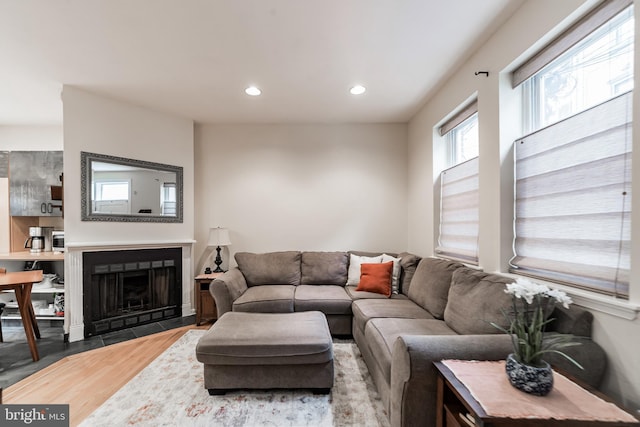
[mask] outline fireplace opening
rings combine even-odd
[[[150,293],[149,284],[151,281],[149,277],[149,271],[139,273],[137,272],[123,274],[123,296],[124,300],[123,309],[125,313],[134,311],[147,309],[150,302],[149,293]]]
[[[181,316],[181,293],[182,289],[181,278],[181,248],[89,252],[83,254],[84,323],[85,327],[85,337],[167,319]]]

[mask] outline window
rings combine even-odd
[[[631,163],[631,118],[633,75],[633,11],[629,1],[612,1],[604,3],[587,17],[587,21],[596,15],[601,23],[585,35],[562,54],[555,57],[521,85],[529,126],[536,131],[516,141],[514,146],[516,183],[514,256],[511,261],[512,271],[564,283],[623,298],[628,298],[630,263]],[[603,9],[608,15],[608,19],[603,18]],[[585,27],[585,20],[576,25]]]
[[[92,197],[93,205],[93,212],[100,213],[130,214],[130,181],[119,179],[96,179],[94,184]]]
[[[633,45],[634,31],[633,8],[629,7],[589,34],[573,47],[523,83],[522,88],[525,101],[524,106],[526,132],[532,132],[573,115],[633,89]]]
[[[95,188],[95,195],[94,200],[101,201],[108,201],[129,200],[129,181],[96,181]]]
[[[444,137],[447,148],[448,161],[452,166],[442,172],[440,176],[441,187],[440,202],[440,228],[436,253],[443,256],[474,264],[478,263],[479,192],[478,123],[477,104],[474,102],[440,128],[440,132]],[[451,126],[452,120],[455,125]]]
[[[165,215],[176,216],[176,183],[169,183],[165,182],[161,187],[161,214]]]
[[[453,129],[446,135],[448,158],[449,165],[455,165],[477,157],[479,153],[478,134],[478,123],[477,112],[469,118]]]
[[[440,135],[444,137],[447,148],[447,166],[450,167],[466,161],[478,156],[479,151],[477,102],[474,101],[444,123],[439,129]]]

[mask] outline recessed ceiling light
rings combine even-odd
[[[360,85],[355,85],[350,89],[350,93],[354,95],[360,95],[364,93],[365,93],[366,89],[364,86]]]
[[[251,96],[258,96],[261,94],[261,90],[255,86],[250,86],[245,89],[245,93]]]

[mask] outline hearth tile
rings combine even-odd
[[[179,317],[165,320],[158,322],[163,328],[167,330],[176,328],[184,326],[195,325],[195,315],[189,315],[191,316]]]
[[[105,345],[106,346],[136,338],[136,336],[131,329],[126,329],[124,330],[118,331],[102,334],[102,338]]]
[[[140,337],[164,331],[165,330],[158,322],[149,324],[138,326],[131,328],[132,332],[134,333],[136,337]]]

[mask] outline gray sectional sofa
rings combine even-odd
[[[348,285],[351,256],[378,256],[382,254],[366,252],[306,252],[291,251],[260,254],[241,252],[234,254],[238,265],[211,283],[210,290],[216,302],[219,317],[228,311],[247,312],[278,312],[321,311],[327,318],[332,335],[352,335],[361,352],[388,413],[392,426],[435,425],[436,393],[436,372],[432,362],[444,359],[502,360],[512,351],[510,338],[489,323],[493,322],[506,326],[502,309],[510,306],[510,297],[504,292],[505,284],[513,282],[512,278],[483,272],[452,261],[435,258],[423,258],[407,253],[386,253],[387,257],[398,257],[400,266],[398,291],[389,297],[378,293],[358,291],[356,286]],[[600,346],[591,340],[592,313],[573,305],[569,310],[557,306],[551,316],[555,319],[548,330],[570,335],[582,345],[567,348],[567,352],[585,367],[581,371],[561,357],[551,355],[546,358],[550,363],[594,387],[600,384],[606,365],[606,355]]]

